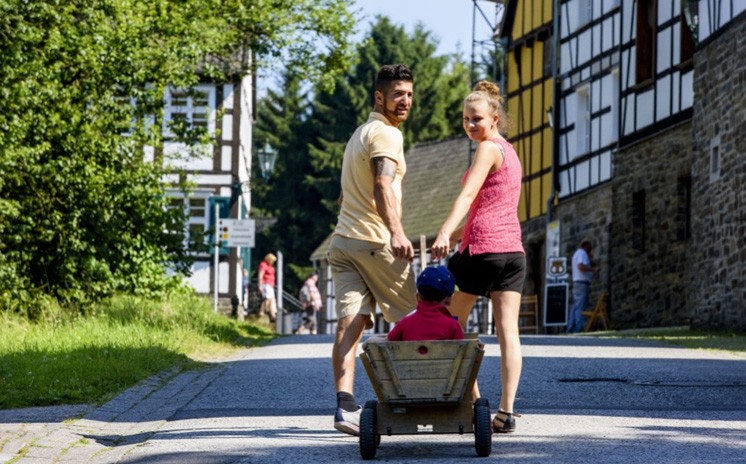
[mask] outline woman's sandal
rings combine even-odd
[[[499,409],[494,418],[492,424],[494,433],[510,433],[514,432],[516,428],[516,424],[515,417],[521,417],[521,415],[516,413],[510,413],[500,410]],[[503,418],[499,417],[503,415]]]

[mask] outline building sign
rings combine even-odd
[[[544,304],[544,326],[563,326],[567,324],[568,316],[568,303],[569,299],[567,258],[563,256],[551,256],[547,259],[546,266],[546,280]]]
[[[252,219],[219,219],[218,226],[219,239],[222,245],[228,247],[246,247],[253,248],[255,245],[255,221]]]

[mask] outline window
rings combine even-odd
[[[577,153],[578,155],[590,152],[591,143],[590,93],[590,86],[586,84],[576,89],[577,105],[576,128],[575,128],[577,144]]]
[[[207,212],[208,198],[211,193],[198,191],[188,198],[184,198],[180,192],[171,192],[170,208],[182,208],[187,218],[186,228],[188,232],[186,240],[185,246],[199,253],[206,251],[204,248],[207,244],[208,217]]]
[[[593,8],[592,10],[593,0],[578,0],[578,25],[582,26],[592,21],[593,17]]]
[[[214,93],[212,88],[202,87],[198,87],[193,89],[170,89],[167,96],[166,115],[165,121],[166,125],[164,129],[165,134],[172,136],[174,135],[169,128],[177,125],[186,129],[191,129],[200,128],[209,131],[214,131],[214,122],[211,116],[212,101],[214,98]]]
[[[656,0],[638,0],[637,5],[636,28],[636,85],[644,85],[650,83],[655,76],[656,38],[656,11],[657,9]]]
[[[645,206],[646,194],[645,190],[639,190],[641,191],[634,192],[632,198],[632,215],[633,235],[632,242],[633,248],[641,252],[645,252]]]
[[[720,136],[718,135],[711,140],[710,145],[710,182],[714,182],[720,179],[720,175],[721,164],[720,153]]]

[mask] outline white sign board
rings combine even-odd
[[[561,256],[552,256],[547,259],[547,265],[546,272],[547,280],[555,281],[556,280],[567,280],[568,276],[567,260],[566,257]]]
[[[219,235],[219,240],[223,242],[223,246],[230,247],[246,247],[253,248],[255,245],[255,221],[251,219],[219,219],[218,225]]]
[[[551,222],[547,225],[546,236],[546,256],[560,256],[560,224],[559,219]]]

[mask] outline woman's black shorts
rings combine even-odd
[[[526,261],[524,253],[487,253],[475,255],[469,255],[467,246],[463,253],[458,252],[449,259],[448,268],[454,275],[457,287],[460,291],[474,295],[487,296],[493,291],[515,291],[522,294],[526,270]]]

